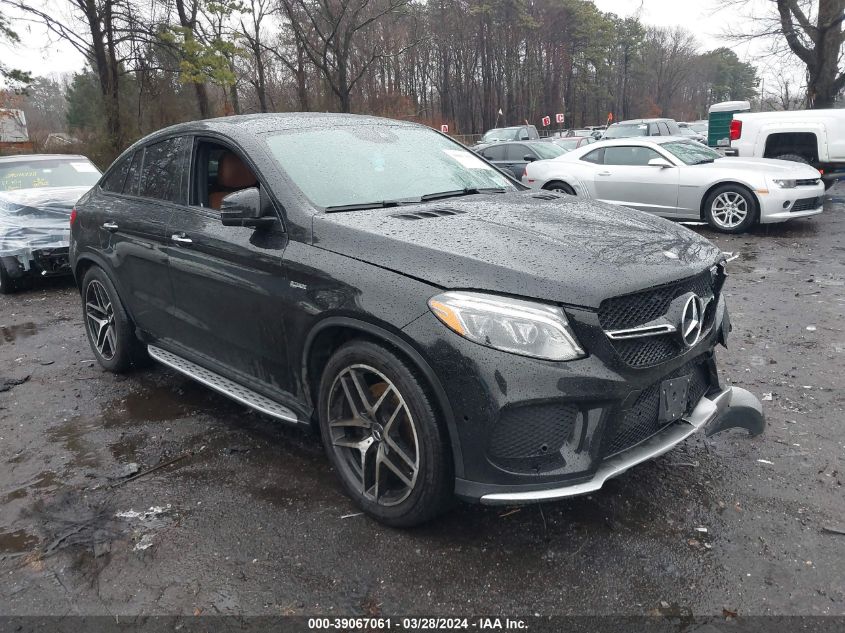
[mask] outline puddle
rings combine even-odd
[[[139,449],[143,446],[149,436],[144,433],[136,433],[138,434],[124,435],[118,441],[109,444],[109,448],[116,460],[123,462],[128,461],[133,461]]]
[[[19,338],[25,338],[35,335],[39,329],[38,325],[34,322],[27,322],[19,325],[4,326],[0,327],[0,344],[7,343],[11,343],[15,341]]]
[[[2,498],[4,502],[8,502],[24,498],[27,496],[29,489],[43,490],[55,489],[63,483],[54,471],[43,471],[25,483],[5,493]]]
[[[38,542],[38,538],[29,534],[23,530],[18,530],[10,532],[0,532],[0,554],[14,554],[25,553],[34,549]]]
[[[214,413],[225,412],[229,406],[233,411],[239,408],[217,394],[194,383],[182,382],[172,385],[162,385],[141,381],[139,389],[106,405],[103,409],[102,418],[104,427],[112,427],[120,425],[174,420],[188,417],[197,413]]]

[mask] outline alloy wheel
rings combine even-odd
[[[328,418],[331,443],[338,457],[338,462],[343,474],[366,499],[384,506],[396,505],[408,498],[416,485],[420,464],[420,449],[415,421],[407,404],[395,384],[375,368],[360,363],[346,368],[338,374],[333,383],[328,397]]]
[[[733,229],[740,225],[747,218],[749,210],[746,198],[737,192],[731,191],[727,191],[722,193],[714,199],[711,208],[711,214],[716,224],[723,228],[729,229]]]
[[[113,307],[107,291],[101,282],[92,279],[86,290],[85,305],[86,320],[90,336],[97,351],[104,360],[111,360],[117,351],[116,344],[115,321]]]

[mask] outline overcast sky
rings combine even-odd
[[[661,26],[681,26],[695,33],[704,51],[724,45],[732,48],[744,61],[761,64],[761,75],[768,76],[774,72],[782,73],[781,66],[772,71],[770,62],[759,62],[758,58],[765,46],[761,43],[749,44],[738,44],[725,37],[726,31],[742,17],[734,10],[725,9],[715,10],[724,3],[716,0],[593,0],[600,10],[627,17],[639,12],[641,21],[646,24]],[[78,71],[84,66],[83,58],[73,47],[49,35],[42,26],[24,21],[17,21],[14,25],[22,40],[17,46],[0,45],[0,53],[8,65],[30,71],[37,76]],[[49,6],[53,14],[66,13],[67,0],[41,0]],[[767,0],[750,0],[748,10],[765,11],[770,10],[771,3]]]

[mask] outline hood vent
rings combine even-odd
[[[464,211],[448,208],[436,208],[434,209],[428,209],[421,211],[397,214],[390,216],[398,219],[409,220],[420,220],[424,219],[456,215],[466,213]]]
[[[561,199],[562,196],[554,193],[548,192],[545,192],[532,195],[533,198],[543,200],[554,200]]]

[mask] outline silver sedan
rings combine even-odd
[[[529,163],[522,178],[523,183],[533,188],[552,190],[630,207],[669,218],[706,221],[717,230],[729,233],[741,233],[757,223],[775,223],[822,213],[824,188],[817,170],[805,164],[782,160],[726,157],[699,143],[680,137],[643,137],[603,141],[571,151],[557,158]]]

